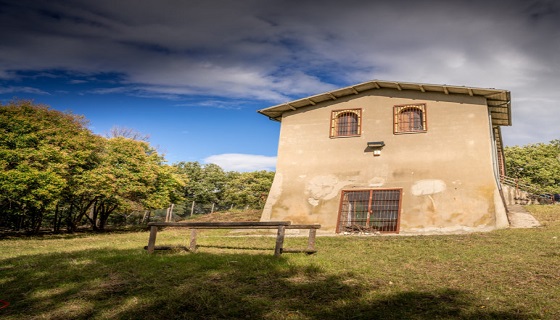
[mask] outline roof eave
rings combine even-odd
[[[488,107],[492,118],[492,124],[500,126],[511,126],[511,99],[509,91],[500,89],[457,86],[419,83],[396,82],[392,81],[373,80],[370,81],[315,95],[270,107],[258,110],[259,113],[264,115],[273,120],[280,121],[284,112],[296,110],[300,108],[316,105],[323,102],[335,100],[342,97],[359,94],[367,91],[381,89],[389,89],[401,91],[408,90],[415,91],[419,91],[423,93],[434,92],[448,94],[459,94],[473,96],[481,96],[486,98]]]

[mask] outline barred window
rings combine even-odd
[[[412,105],[403,105],[394,107],[394,133],[404,133],[425,132],[427,131],[426,110],[426,104],[414,104]]]
[[[401,208],[401,189],[368,189],[370,190],[346,191],[342,191],[341,203],[340,205],[337,232],[380,232],[399,233],[399,215]]]
[[[345,110],[336,110],[331,113],[331,124],[330,137],[340,137],[359,136],[361,133],[361,109],[347,109]]]

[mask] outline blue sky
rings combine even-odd
[[[557,1],[415,1],[298,1],[258,0],[236,1],[174,1],[0,0],[0,102],[5,103],[16,97],[46,104],[56,109],[84,115],[90,122],[90,129],[104,135],[114,126],[132,128],[150,136],[150,142],[166,155],[168,162],[189,161],[216,163],[225,169],[245,171],[274,168],[280,124],[258,114],[256,110],[287,101],[374,79],[508,89],[512,92],[513,126],[503,128],[505,145],[522,145],[559,139],[560,107],[560,7]]]

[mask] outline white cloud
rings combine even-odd
[[[6,0],[0,13],[0,79],[22,79],[21,71],[63,70],[82,76],[109,73],[121,75],[114,87],[90,91],[100,93],[115,93],[180,100],[190,96],[261,100],[274,104],[373,79],[501,88],[512,90],[514,126],[504,138],[509,145],[548,141],[558,137],[559,112],[553,112],[560,97],[560,3],[551,0],[465,1],[432,0],[429,4],[405,0],[377,1],[349,0],[345,1],[325,0],[318,6],[316,1],[302,0],[296,2],[248,0],[230,1],[207,0],[195,3],[162,0],[155,2],[121,1],[55,0],[44,2],[28,0]]]
[[[37,94],[44,95],[49,95],[49,93],[40,89],[31,87],[23,86],[24,87],[16,86],[9,86],[4,88],[0,88],[0,94],[21,93]]]
[[[265,156],[261,155],[241,154],[221,154],[210,156],[204,159],[204,163],[212,163],[218,165],[226,171],[238,171],[242,172],[266,170],[273,171],[275,170],[276,162],[276,157]]]

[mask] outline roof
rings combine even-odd
[[[424,93],[442,93],[450,95],[459,95],[480,96],[486,98],[487,103],[492,120],[492,126],[511,126],[511,99],[509,91],[500,89],[471,87],[415,83],[397,82],[391,81],[374,80],[362,83],[315,95],[259,110],[258,112],[276,121],[280,121],[284,112],[315,105],[326,101],[330,101],[372,90],[385,89],[391,89],[401,91],[416,91]]]

